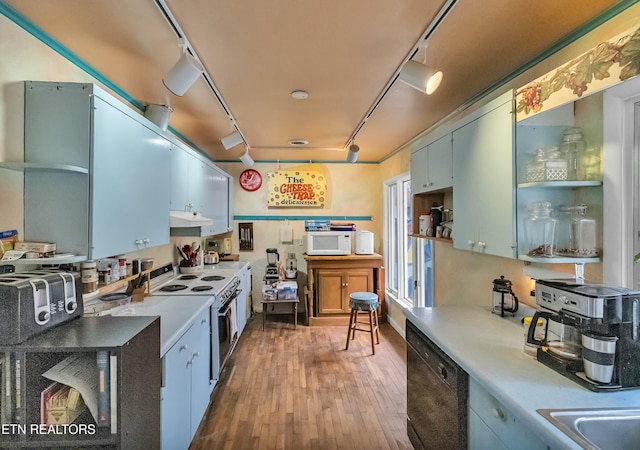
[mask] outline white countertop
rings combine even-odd
[[[214,301],[214,296],[154,296],[146,298],[143,302],[131,303],[114,308],[110,311],[112,316],[160,316],[160,357],[164,356],[167,352],[191,326],[195,318],[205,309],[212,305]]]
[[[636,389],[613,392],[592,392],[547,367],[523,352],[524,338],[524,327],[515,319],[506,319],[490,313],[489,308],[471,307],[434,307],[405,309],[405,316],[443,350],[473,378],[508,409],[513,415],[553,449],[580,449],[581,447],[538,413],[537,409],[617,407],[640,407],[640,389]]]

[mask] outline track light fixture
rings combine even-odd
[[[414,88],[429,95],[433,93],[438,87],[442,81],[443,75],[441,71],[438,71],[426,65],[413,60],[408,60],[402,68],[399,74],[399,79]]]
[[[244,142],[242,135],[238,131],[234,131],[234,132],[220,139],[225,149],[228,150]]]
[[[163,79],[164,85],[173,93],[178,96],[182,96],[203,73],[204,69],[200,62],[188,52],[184,38],[180,43],[183,52],[180,58],[166,75]]]
[[[252,157],[250,156],[249,151],[249,146],[246,146],[246,150],[244,154],[240,156],[240,160],[241,160],[245,167],[251,167],[254,165],[254,161]]]
[[[164,131],[167,131],[169,120],[170,114],[174,111],[171,107],[164,105],[154,104],[150,104],[145,107],[144,116],[159,127]]]
[[[355,144],[351,144],[353,145],[350,145],[349,150],[347,156],[347,162],[351,163],[355,163],[356,162],[358,158],[359,146]]]

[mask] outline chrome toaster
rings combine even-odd
[[[20,343],[35,335],[83,315],[82,290],[81,280],[78,272],[67,272],[48,270],[41,270],[28,272],[0,274],[0,308],[4,311],[0,315],[0,345],[11,345]]]

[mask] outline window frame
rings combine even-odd
[[[411,181],[410,172],[405,172],[383,181],[383,230],[385,277],[385,294],[391,299],[406,307],[414,306],[414,299],[407,297],[406,281],[414,273],[409,273],[408,260],[413,249],[407,249],[407,242],[415,244],[407,231],[408,225],[412,219],[410,210],[411,204],[411,198],[410,185]],[[405,182],[409,187],[408,195],[405,195]],[[395,198],[391,198],[394,187],[395,189]],[[398,219],[401,213],[403,216],[403,220]],[[394,217],[394,212],[398,213],[398,217]],[[394,211],[393,206],[398,207]]]

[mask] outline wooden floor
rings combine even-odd
[[[372,355],[368,333],[359,332],[345,352],[347,327],[312,327],[300,326],[294,331],[292,323],[286,322],[286,316],[270,318],[262,332],[262,318],[258,315],[249,322],[216,387],[210,407],[191,446],[190,450],[232,449],[413,449],[406,433],[406,360],[404,340],[389,324],[382,324],[380,330],[380,344],[376,346],[376,354]]]

